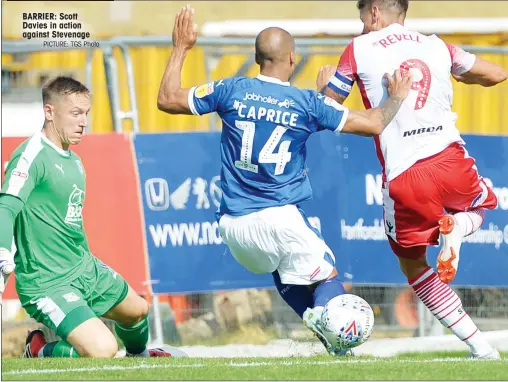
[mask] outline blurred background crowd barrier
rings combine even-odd
[[[41,84],[54,75],[68,74],[88,85],[94,95],[87,136],[76,149],[86,165],[88,185],[84,219],[92,251],[126,278],[134,289],[151,301],[152,341],[178,344],[261,343],[277,338],[310,339],[310,334],[272,288],[270,277],[251,275],[235,263],[218,234],[213,215],[220,199],[218,144],[221,125],[216,116],[168,116],[156,108],[157,90],[171,50],[171,30],[175,14],[184,2],[141,1],[137,2],[3,2],[2,91],[2,169],[19,143],[42,126]],[[417,304],[412,290],[406,286],[383,234],[380,170],[371,140],[344,136],[333,140],[324,133],[309,142],[309,173],[316,199],[303,205],[312,223],[322,232],[337,256],[339,269],[351,292],[364,297],[373,306],[376,316],[376,336],[412,336],[444,333],[440,326]],[[198,44],[189,54],[183,70],[183,85],[188,87],[234,75],[258,75],[253,53],[254,36],[265,27],[274,25],[284,27],[295,36],[298,62],[292,85],[313,89],[320,65],[336,64],[345,46],[362,30],[354,2],[303,1],[292,7],[289,2],[208,2],[192,3],[200,29]],[[494,187],[500,206],[488,215],[481,232],[471,237],[463,250],[459,275],[454,286],[468,311],[482,329],[508,329],[508,82],[489,89],[454,83],[454,110],[459,115],[458,125],[481,172]],[[408,26],[427,34],[434,33],[508,69],[508,3],[492,1],[475,2],[441,1],[439,18],[424,1],[410,1]],[[22,12],[56,12],[77,13],[81,31],[89,31],[96,46],[92,48],[45,48],[39,39],[22,39]],[[11,280],[3,301],[3,354],[15,356],[21,353],[27,328],[37,326],[21,309]],[[364,108],[356,86],[345,106],[360,109]],[[432,249],[428,258],[433,262],[438,249]]]

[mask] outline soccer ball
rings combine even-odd
[[[358,296],[351,294],[344,294],[333,298],[326,305],[322,313],[322,328],[323,334],[334,348],[339,349],[347,349],[356,347],[366,342],[372,333],[374,324],[374,315],[371,307],[365,300]]]

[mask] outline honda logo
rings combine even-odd
[[[150,178],[145,183],[145,191],[146,201],[149,209],[155,211],[159,211],[168,210],[170,203],[170,197],[169,188],[166,180],[162,178]]]

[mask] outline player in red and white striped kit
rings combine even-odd
[[[371,109],[381,104],[388,97],[383,87],[383,75],[398,69],[412,72],[413,82],[412,91],[393,120],[380,136],[374,138],[377,154],[383,170],[383,188],[385,229],[392,249],[399,259],[401,268],[417,295],[440,322],[471,348],[471,356],[477,358],[499,358],[499,353],[491,347],[463,308],[460,298],[447,284],[453,280],[457,270],[462,239],[477,230],[482,224],[485,210],[495,208],[497,204],[496,196],[479,175],[473,158],[468,155],[455,123],[457,116],[451,109],[453,94],[451,76],[462,83],[492,86],[505,80],[507,76],[504,69],[443,41],[435,35],[427,36],[407,29],[404,25],[409,0],[362,0],[357,3],[365,30],[349,44],[341,57],[337,68],[328,66],[321,68],[317,83],[319,90],[341,103],[347,98],[355,81],[358,85],[365,107]],[[440,233],[442,237],[442,248],[438,258],[437,273],[427,264],[426,251],[427,245],[437,245]]]

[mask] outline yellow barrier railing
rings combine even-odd
[[[173,116],[160,112],[155,105],[160,81],[171,49],[166,46],[129,46],[129,53],[132,59],[133,73],[139,119],[140,132],[185,131],[204,131],[210,129],[210,116],[203,117],[185,116]],[[462,133],[491,134],[508,134],[508,81],[493,88],[484,88],[459,84],[454,81],[454,100],[453,109],[459,115],[458,126]],[[17,62],[11,54],[2,54],[4,71],[16,71],[25,74],[26,79],[21,86],[32,87],[39,87],[42,78],[61,73],[73,73],[77,78],[84,80],[85,64],[88,52],[82,50],[71,50],[67,51],[48,51],[29,53],[25,61]],[[190,52],[183,69],[183,85],[188,87],[204,83],[208,80],[213,80],[236,75],[239,69],[251,56],[249,52],[236,53],[233,46],[231,53],[223,53],[215,62],[205,59],[206,47],[199,46]],[[102,133],[113,131],[112,117],[104,67],[103,50],[95,49],[91,57],[92,74],[90,83],[93,93],[93,106],[91,116],[91,132]],[[326,64],[337,64],[340,54],[308,54],[308,62],[292,81],[293,85],[304,88],[315,88],[315,78],[320,66]],[[116,60],[121,108],[126,111],[129,107],[129,91],[124,57],[118,48],[113,48],[113,55]],[[487,45],[494,42],[493,37],[450,36],[445,40],[455,43],[462,44]],[[498,63],[508,70],[508,54],[496,53],[480,54],[485,59]],[[354,90],[346,102],[346,106],[359,109],[364,108],[356,85]],[[243,74],[254,77],[258,72],[257,66],[252,63]],[[124,121],[123,129],[127,131],[132,129],[131,121]],[[216,65],[207,74],[206,62]],[[500,42],[497,36],[496,44]]]

